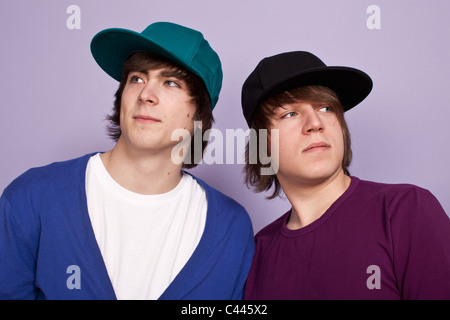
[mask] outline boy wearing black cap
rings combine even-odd
[[[242,110],[250,128],[268,130],[268,146],[276,144],[279,154],[270,154],[278,170],[275,175],[261,175],[262,163],[249,163],[249,149],[247,145],[246,182],[260,192],[275,188],[270,198],[277,196],[282,189],[292,206],[291,210],[257,233],[255,255],[246,286],[245,299],[450,299],[450,221],[435,197],[428,191],[412,185],[386,184],[364,181],[350,175],[348,169],[351,159],[350,137],[343,113],[359,104],[372,90],[372,80],[363,72],[349,67],[329,67],[309,52],[288,52],[263,59],[247,79],[242,88]],[[278,139],[271,141],[273,130],[278,130]]]
[[[149,25],[141,34],[123,29],[107,29],[96,35],[91,44],[91,51],[98,64],[111,76],[120,82],[109,129],[116,143],[113,149],[105,153],[97,153],[27,171],[8,186],[0,199],[0,299],[241,299],[254,248],[251,222],[244,208],[234,201],[183,170],[196,165],[195,154],[182,154],[185,164],[173,160],[173,148],[180,143],[193,143],[194,121],[202,121],[202,131],[210,128],[213,121],[212,110],[217,103],[222,79],[221,62],[200,32],[171,23],[161,22]],[[175,134],[178,129],[185,135],[181,137]]]

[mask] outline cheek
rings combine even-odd
[[[267,133],[267,150],[272,153],[272,148],[277,147],[278,152],[281,157],[286,156],[292,155],[295,151],[301,148],[302,140],[301,133],[295,126],[291,127],[272,128],[266,131]]]
[[[309,138],[307,136],[306,138],[298,127],[295,127],[291,128],[285,128],[279,129],[278,133],[279,137],[279,145],[286,150],[296,150],[300,149],[304,146],[305,142],[305,140]]]
[[[120,124],[122,125],[123,121],[124,122],[129,111],[128,105],[126,99],[125,100],[122,96],[120,111]]]
[[[125,87],[122,93],[121,102],[121,111],[122,113],[126,113],[129,108],[130,103],[131,104],[133,97],[133,95],[131,91],[126,87]]]
[[[180,117],[186,125],[188,130],[194,129],[194,121],[199,122],[201,126],[201,120],[196,120],[195,121],[194,116],[196,109],[196,108],[189,103],[189,107],[184,110]]]
[[[194,131],[194,127],[193,110],[184,110],[180,111],[176,111],[170,114],[170,116],[165,117],[167,122],[170,123],[173,130],[179,129],[183,129],[188,130],[191,134],[192,135]],[[201,126],[201,124],[198,125]]]
[[[126,92],[126,90],[124,90],[123,94],[121,99],[120,114],[119,120],[121,128],[124,130],[126,130],[127,123],[130,124],[131,118],[133,114],[133,107],[135,104],[133,98],[130,94],[130,92]]]
[[[342,160],[344,156],[345,147],[344,140],[343,136],[341,134],[341,140],[340,138],[337,142],[339,155],[338,154],[339,159],[341,159]]]
[[[282,163],[296,157],[300,154],[299,150],[301,150],[300,141],[292,134],[286,132],[278,131],[278,135],[276,132],[271,132],[271,136],[268,140],[268,150],[270,150],[270,155],[276,163]]]
[[[344,133],[342,128],[338,120],[336,120],[333,125],[332,128],[333,130],[333,134],[335,142],[334,142],[336,146],[339,153],[340,154],[338,155],[343,157],[345,147],[344,138]]]

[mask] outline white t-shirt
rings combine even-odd
[[[86,189],[88,209],[95,236],[98,244],[117,298],[122,299],[158,299],[190,258],[202,235],[206,219],[207,203],[205,191],[190,175],[184,173],[180,183],[173,189],[167,193],[156,195],[143,195],[132,192],[124,188],[114,181],[105,168],[99,154],[95,154],[89,161],[86,172]]]

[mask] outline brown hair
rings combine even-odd
[[[122,94],[126,84],[129,73],[134,71],[145,72],[161,68],[168,68],[175,72],[177,77],[184,81],[187,85],[188,92],[191,97],[191,101],[196,107],[193,117],[193,121],[201,121],[202,125],[202,137],[206,130],[211,129],[214,119],[212,112],[210,98],[204,82],[199,77],[188,70],[158,55],[148,52],[137,52],[130,55],[124,63],[121,81],[118,89],[115,94],[115,100],[112,114],[107,116],[109,123],[107,127],[108,134],[116,143],[122,133],[120,127],[120,115]],[[194,158],[195,152],[190,152],[192,158],[187,163],[183,163],[183,168],[193,168],[199,163],[201,159]],[[202,141],[202,155],[209,141]],[[191,138],[191,143],[190,148],[194,151],[194,134]]]
[[[245,176],[245,182],[248,187],[252,187],[257,192],[264,192],[274,187],[274,191],[266,198],[272,199],[280,195],[281,187],[276,175],[260,175],[261,168],[270,166],[270,164],[263,165],[257,156],[257,163],[249,163],[249,144],[259,146],[259,129],[269,129],[271,125],[270,120],[276,109],[285,105],[297,102],[301,100],[305,101],[326,103],[331,105],[336,111],[337,118],[342,128],[344,143],[344,154],[342,162],[342,167],[346,175],[350,175],[348,168],[352,159],[352,155],[350,134],[344,116],[344,109],[340,102],[336,93],[332,90],[326,87],[316,86],[308,86],[300,87],[279,93],[263,101],[257,108],[252,120],[251,128],[256,130],[256,136],[250,135],[249,141],[246,147],[245,154],[246,163],[243,169]],[[266,138],[270,138],[270,131]],[[250,141],[256,137],[257,141]]]

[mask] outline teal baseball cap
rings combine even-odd
[[[194,73],[202,79],[210,96],[212,109],[214,108],[218,100],[222,84],[223,73],[219,56],[211,47],[200,32],[174,23],[166,22],[156,22],[148,26],[145,30],[140,33],[131,30],[118,28],[112,28],[101,31],[95,35],[91,42],[91,51],[95,60],[104,71],[117,81],[121,81],[122,75],[123,64],[127,57],[133,53],[141,51],[154,53],[164,57]]]

